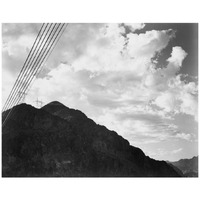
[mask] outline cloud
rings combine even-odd
[[[174,94],[168,92],[164,92],[166,93],[163,93],[159,96],[158,96],[154,102],[156,105],[162,108],[167,112],[171,112],[172,111],[176,112],[177,107],[178,103],[175,98],[174,95]]]
[[[125,27],[126,25],[133,33],[135,30],[139,30],[144,28],[145,26],[145,24],[143,23],[124,23]]]
[[[2,26],[2,63],[4,70],[7,70],[11,75],[16,77],[23,65],[30,49],[40,28],[41,24],[25,24],[18,23],[14,24],[10,23],[3,23]]]
[[[172,150],[166,150],[162,148],[158,148],[155,152],[151,152],[150,155],[153,156],[157,156],[161,158],[165,156],[165,155],[169,155],[172,154],[170,155],[178,154],[183,151],[183,148],[180,148]]]
[[[173,47],[171,55],[167,60],[169,64],[164,68],[160,68],[151,59],[156,53],[162,51],[174,36],[173,30],[151,31],[142,34],[128,33],[125,38],[125,30],[122,25],[113,24],[97,26],[88,25],[87,28],[81,25],[73,25],[83,29],[83,37],[85,41],[79,48],[72,37],[72,43],[77,47],[71,49],[80,52],[74,58],[70,60],[70,65],[67,61],[53,69],[44,77],[37,80],[32,90],[32,94],[39,94],[42,99],[47,102],[56,98],[70,107],[80,109],[97,122],[105,125],[109,128],[115,130],[135,143],[153,143],[165,140],[176,139],[189,140],[190,135],[183,135],[173,123],[168,122],[174,114],[182,112],[193,115],[195,110],[195,105],[188,94],[193,95],[197,93],[197,88],[195,83],[185,83],[177,73],[179,72],[181,65],[187,54],[181,47]],[[89,29],[91,33],[91,38],[89,41],[87,30]],[[73,30],[77,37],[81,32]],[[65,49],[65,55],[69,55],[71,52],[66,53],[67,49]],[[189,98],[183,98],[185,94]]]
[[[37,35],[42,24],[38,23],[3,23],[2,26],[2,28],[3,42],[6,42],[10,40],[15,40],[24,35],[24,36],[31,35]]]
[[[193,141],[193,136],[188,132],[180,131],[173,121],[175,116],[181,113],[194,116],[197,121],[197,104],[198,88],[196,82],[186,82],[180,72],[183,62],[187,54],[181,47],[177,46],[173,47],[170,55],[168,55],[167,64],[165,67],[160,66],[153,58],[164,50],[175,37],[175,33],[172,29],[166,30],[153,30],[138,34],[134,31],[144,28],[145,24],[69,24],[69,25],[45,66],[43,74],[36,79],[25,101],[33,104],[37,97],[38,97],[46,103],[55,100],[59,101],[70,107],[81,110],[98,123],[102,124],[124,136],[134,145],[158,143],[164,141]],[[5,65],[11,73],[11,67],[18,55],[22,59],[12,47],[21,48],[21,54],[25,54],[27,44],[23,44],[20,34],[17,34],[16,40],[14,39],[10,42],[6,42],[5,51],[3,55]],[[11,32],[9,38],[15,32]]]
[[[35,36],[33,35],[25,35],[21,36],[17,39],[14,41],[10,41],[5,44],[4,43],[3,52],[8,52],[8,55],[11,56],[15,57],[15,58],[19,57],[23,54],[27,54],[29,51],[29,50],[33,44],[34,39],[35,41]]]
[[[167,66],[165,68],[161,68],[154,63],[151,63],[149,66],[143,79],[144,86],[152,90],[152,89],[161,91],[162,90],[167,90],[170,85],[176,81],[176,85],[178,82],[178,77],[180,82],[180,77],[175,75],[179,72],[181,65],[187,54],[181,47],[173,47],[171,55],[167,60],[168,62]]]
[[[175,67],[179,67],[181,66],[183,61],[187,55],[187,53],[179,46],[175,46],[177,47],[173,47],[171,55],[170,59],[169,57],[168,60],[169,62],[174,64]]]
[[[2,104],[3,106],[6,101],[13,86],[15,82],[15,77],[12,76],[7,70],[3,69],[2,70],[2,75],[3,73],[2,80]]]
[[[163,109],[167,112],[182,113],[188,114],[194,116],[195,120],[197,120],[197,101],[198,103],[197,94],[197,85],[193,82],[186,82],[181,80],[181,75],[177,75],[177,74],[182,66],[183,61],[188,54],[180,47],[173,47],[171,55],[167,60],[169,64],[164,68],[158,68],[155,64],[151,64],[148,69],[143,79],[144,88],[145,86],[150,90],[153,95],[154,93],[154,99],[153,104]]]
[[[157,113],[152,110],[145,110],[145,108],[131,110],[129,106],[126,111],[126,108],[121,108],[117,107],[119,108],[114,110],[105,109],[103,114],[98,117],[93,119],[96,121],[107,126],[109,129],[117,131],[118,133],[122,135],[130,141],[132,145],[136,145],[137,146],[143,144],[158,143],[162,141],[177,141],[177,139],[182,140],[189,141],[193,141],[194,139],[193,135],[189,133],[181,133],[178,126],[174,124],[172,119],[166,119],[165,115]]]
[[[192,139],[192,135],[190,134],[182,133],[178,133],[178,135],[177,133],[175,137],[178,138],[190,141]]]
[[[129,33],[125,36],[121,34],[125,32],[123,26],[119,26],[118,24],[110,24],[100,28],[93,41],[84,50],[84,54],[80,57],[72,62],[75,70],[80,70],[84,68],[91,71],[102,71],[106,72],[113,71],[131,71],[138,75],[143,75],[146,70],[148,64],[151,60],[155,53],[160,51],[166,47],[168,43],[173,37],[171,30],[161,31],[157,31],[153,30],[142,34]]]
[[[146,33],[136,34],[130,33],[127,35],[128,39],[127,49],[128,51],[129,56],[135,58],[140,57],[148,59],[152,58],[155,54],[157,52],[159,52],[167,46],[169,42],[174,36],[174,31],[173,33],[171,29],[167,30],[165,30],[159,31],[155,30],[144,32]]]
[[[169,83],[167,89],[165,90],[155,99],[154,104],[165,110],[167,112],[182,113],[188,114],[194,116],[194,118],[197,122],[198,110],[197,111],[198,106],[198,95],[197,86],[194,82],[186,83],[185,82],[180,80],[180,76],[176,76],[176,78],[172,78]]]
[[[6,42],[3,44],[2,53],[3,58],[2,63],[4,67],[4,70],[7,70],[11,75],[16,77],[17,76],[25,61],[31,47],[35,39],[36,38],[32,35],[27,35],[29,36],[24,35],[17,38],[17,39]]]
[[[181,148],[177,149],[176,149],[171,152],[172,154],[176,154],[181,152],[183,149]]]
[[[198,120],[198,109],[197,111],[198,105],[198,99],[197,99],[198,97],[186,92],[182,92],[184,93],[180,96],[182,102],[181,103],[180,108],[180,112],[187,114],[192,115],[194,116],[196,121]]]

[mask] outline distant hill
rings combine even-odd
[[[184,176],[189,177],[198,177],[198,156],[197,156],[195,157],[194,157],[190,159],[182,159],[178,161],[174,162],[169,162],[176,167],[181,170],[184,175]]]
[[[130,145],[129,142],[115,132],[109,130],[104,126],[98,125],[92,120],[88,118],[85,114],[78,110],[71,109],[56,101],[48,104],[39,110],[27,104],[22,104],[15,107],[10,119],[2,129],[2,176],[5,177],[182,177],[180,173],[164,161],[157,161],[146,156],[141,149]],[[2,118],[7,114],[4,112]]]

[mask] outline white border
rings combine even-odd
[[[170,0],[166,1],[156,0],[147,1],[142,0],[136,1],[130,0],[116,1],[103,0],[99,1],[91,0],[74,0],[70,2],[65,0],[58,0],[54,1],[46,0],[6,0],[0,3],[0,17],[1,23],[10,22],[14,23],[19,22],[105,22],[192,22],[199,23],[199,7],[196,1],[180,1]],[[118,199],[122,200],[135,199],[173,200],[176,199],[199,199],[200,195],[199,185],[199,178],[178,178],[167,178],[165,179],[159,178],[109,178],[24,178],[0,178],[0,198],[5,200],[16,199],[25,200],[68,199]]]

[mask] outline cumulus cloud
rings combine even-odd
[[[148,64],[153,56],[158,52],[159,52],[167,46],[168,42],[172,39],[174,35],[171,30],[161,31],[149,31],[143,34],[129,33],[125,36],[121,34],[124,33],[124,27],[116,24],[109,24],[100,28],[98,33],[91,44],[85,48],[85,53],[79,58],[75,60],[72,64],[75,70],[86,69],[92,71],[131,71],[140,76],[144,74],[146,70]]]
[[[158,96],[154,102],[156,105],[162,108],[167,112],[176,111],[178,105],[179,105],[176,100],[174,96],[175,95],[169,92],[165,92],[163,93],[159,96]]]
[[[179,67],[181,66],[183,61],[187,55],[187,53],[179,46],[175,46],[177,47],[173,47],[171,55],[170,59],[169,57],[168,60],[169,62],[174,64],[174,67]]]
[[[61,64],[46,75],[46,77],[37,80],[31,94],[38,93],[44,101],[49,102],[53,97],[69,106],[82,110],[98,123],[106,125],[109,128],[117,131],[121,134],[130,137],[131,134],[137,136],[137,141],[144,142],[157,142],[165,139],[176,138],[188,140],[189,136],[180,135],[179,131],[177,127],[172,128],[178,133],[171,132],[172,127],[165,123],[165,120],[171,119],[172,115],[180,112],[193,115],[196,110],[195,99],[191,95],[197,94],[197,88],[195,83],[184,83],[177,74],[179,72],[181,65],[187,54],[181,47],[173,47],[171,55],[167,60],[169,64],[164,68],[159,68],[151,59],[157,52],[161,52],[173,38],[175,33],[171,30],[155,31],[155,30],[140,34],[129,33],[124,37],[125,31],[123,25],[117,24],[108,24],[99,26],[88,26],[92,37],[89,41],[85,28],[81,25],[76,25],[83,30],[83,37],[87,42],[78,48],[81,53],[72,58],[69,63]],[[65,54],[68,59],[70,53],[65,48]],[[137,29],[144,27],[141,25],[132,25]],[[80,33],[74,30],[75,34],[79,35]],[[78,49],[77,46],[72,52]],[[185,94],[187,98],[183,98]]]
[[[166,47],[170,40],[171,39],[174,37],[174,33],[170,30],[156,31],[158,30],[151,30],[153,31],[148,31],[144,33],[138,34],[129,33],[127,36],[128,38],[128,43],[127,47],[128,53],[131,57],[140,57],[148,59],[153,57],[157,51],[158,52],[159,52]]]
[[[27,103],[33,103],[38,96],[46,103],[50,101],[57,100],[68,106],[81,110],[98,123],[102,124],[124,136],[134,145],[148,143],[157,143],[162,141],[175,140],[192,141],[193,137],[189,132],[183,133],[173,122],[174,115],[182,113],[194,116],[197,121],[197,104],[198,88],[196,82],[185,82],[179,73],[183,62],[187,54],[181,47],[177,46],[173,47],[168,59],[166,67],[161,67],[158,62],[152,61],[156,54],[160,54],[167,47],[169,43],[175,37],[175,33],[172,29],[166,30],[153,30],[138,34],[134,31],[144,28],[145,24],[70,24],[47,63],[45,69],[43,76],[39,76],[34,83],[26,99]],[[24,41],[18,36],[16,41],[8,42],[4,49],[7,55],[14,57],[17,53],[11,45],[19,47]],[[26,46],[21,46],[21,52],[26,51]],[[5,60],[8,62],[8,56]]]
[[[180,112],[194,116],[195,120],[197,120],[197,101],[198,103],[197,94],[197,84],[193,82],[188,83],[181,80],[181,75],[177,74],[182,66],[183,61],[188,54],[180,47],[173,47],[171,55],[167,60],[169,64],[164,68],[157,68],[156,64],[151,64],[148,69],[143,79],[143,83],[145,87],[146,87],[150,90],[155,94],[153,104],[154,104],[163,109],[167,112],[180,113]]]
[[[160,95],[157,96],[154,102],[154,104],[165,110],[167,112],[182,113],[188,114],[194,116],[194,118],[197,122],[197,115],[198,117],[197,109],[198,105],[197,86],[194,82],[186,83],[184,81],[180,81],[180,76],[176,76],[176,78],[172,78],[168,83],[168,86],[166,90],[162,91]]]
[[[135,30],[139,30],[144,28],[145,26],[145,24],[143,23],[124,23],[125,27],[126,25],[133,33]]]
[[[198,117],[198,112],[197,107],[198,109],[198,104],[197,95],[196,97],[189,93],[185,92],[180,96],[182,102],[181,103],[180,108],[180,112],[187,114],[192,115],[194,116],[196,121],[197,121]]]

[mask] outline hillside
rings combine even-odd
[[[80,111],[69,108],[58,102],[51,102],[42,108],[37,109],[29,105],[23,104],[16,106],[10,120],[6,124],[2,131],[2,176],[5,177],[180,177],[181,175],[164,161],[157,161],[146,156],[141,149],[131,146],[129,142],[115,132],[109,130],[105,127],[97,124]]]
[[[198,156],[194,157],[190,159],[179,159],[181,160],[174,162],[172,162],[170,163],[176,167],[181,170],[184,175],[184,176],[189,177],[198,177]]]

